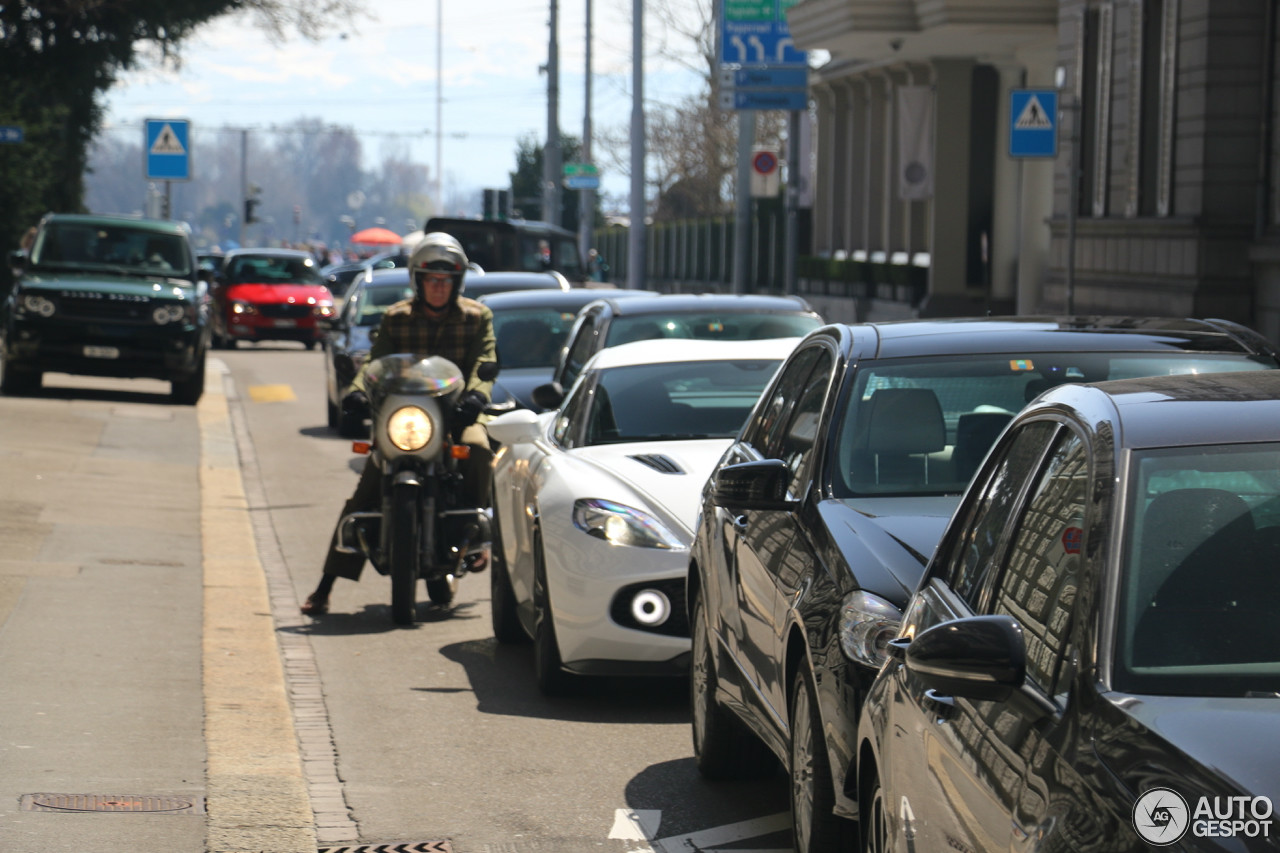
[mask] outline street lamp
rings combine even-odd
[[[1064,91],[1068,75],[1065,66],[1058,66],[1055,71],[1055,86],[1060,92],[1060,112],[1071,114],[1070,149],[1068,171],[1068,197],[1065,280],[1064,284],[1066,313],[1070,317],[1074,312],[1075,261],[1076,226],[1080,173],[1080,100],[1077,93]],[[1063,120],[1059,115],[1059,127]]]

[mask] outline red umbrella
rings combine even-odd
[[[351,242],[357,244],[390,245],[397,245],[402,243],[403,239],[400,235],[388,229],[380,227],[370,227],[354,233],[351,237]]]

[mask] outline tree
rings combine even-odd
[[[549,221],[576,232],[580,221],[579,202],[579,190],[562,189],[560,218],[552,220],[545,216],[542,208],[543,162],[544,147],[532,133],[518,140],[516,171],[510,173],[512,204],[523,219]],[[566,135],[562,132],[560,138],[564,162],[576,162],[581,156],[581,140],[577,137]],[[600,206],[602,201],[598,193],[595,197],[594,225],[603,224],[603,216]]]
[[[11,203],[0,206],[0,244],[15,246],[20,234],[46,211],[82,211],[88,147],[100,127],[102,115],[100,96],[114,84],[118,74],[147,59],[178,64],[180,44],[204,23],[229,12],[248,12],[270,33],[279,38],[289,28],[313,39],[330,26],[344,23],[363,6],[363,0],[8,0],[0,4],[0,123],[18,125],[24,128],[24,143],[0,146],[0,183]],[[0,275],[7,275],[8,264],[2,264]]]

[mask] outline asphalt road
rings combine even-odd
[[[337,511],[354,486],[360,458],[325,425],[322,352],[266,344],[216,353],[207,394],[196,409],[168,404],[165,383],[50,376],[39,396],[0,399],[0,649],[0,849],[10,853],[57,851],[304,851],[396,844],[461,853],[612,851],[789,851],[785,779],[710,785],[699,778],[691,757],[686,684],[662,681],[591,680],[573,696],[550,701],[535,688],[530,647],[499,646],[490,633],[488,575],[466,576],[449,610],[421,603],[416,627],[391,623],[389,581],[368,568],[360,583],[338,581],[329,616],[311,621],[296,609],[316,581]],[[109,794],[127,805],[145,794],[192,801],[192,809],[106,814],[35,810],[30,794]]]

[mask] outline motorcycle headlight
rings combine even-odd
[[[887,643],[897,635],[901,627],[902,613],[895,605],[872,593],[862,590],[857,590],[848,596],[842,606],[839,635],[842,651],[852,661],[878,669],[887,659]]]
[[[387,420],[387,434],[393,445],[405,452],[414,452],[426,446],[434,434],[434,425],[428,413],[417,406],[405,406],[396,410]]]
[[[580,499],[574,502],[573,523],[578,529],[612,544],[665,549],[685,549],[684,545],[678,537],[651,515],[635,508],[601,499]]]

